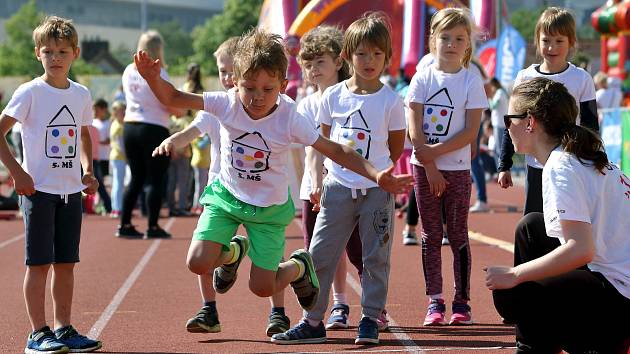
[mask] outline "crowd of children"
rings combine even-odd
[[[476,27],[465,9],[447,8],[434,13],[430,25],[430,56],[424,57],[412,79],[401,78],[395,90],[380,80],[392,56],[391,30],[386,15],[372,12],[356,20],[345,31],[322,24],[301,37],[298,61],[313,92],[296,103],[285,94],[288,61],[281,37],[257,28],[225,42],[214,52],[224,92],[203,92],[198,64],[189,65],[187,82],[181,90],[169,83],[164,67],[163,40],[153,30],[142,35],[133,61],[122,76],[126,102],[114,101],[110,121],[105,100],[92,101],[87,88],[68,79],[69,68],[79,55],[77,31],[69,20],[48,16],[34,31],[35,53],[45,74],[19,87],[0,117],[0,130],[4,135],[18,122],[22,139],[31,142],[23,147],[21,165],[11,153],[6,139],[0,139],[0,158],[13,178],[24,217],[26,246],[24,297],[32,331],[27,338],[26,353],[90,352],[103,345],[78,333],[71,325],[73,271],[79,257],[82,204],[81,193],[99,195],[105,212],[121,219],[116,236],[132,238],[143,236],[131,223],[131,213],[141,193],[146,193],[147,237],[171,237],[157,223],[167,174],[167,199],[171,216],[200,214],[188,251],[186,265],[198,278],[203,307],[185,324],[189,333],[221,332],[215,293],[227,293],[237,280],[239,266],[246,255],[251,259],[249,288],[255,295],[270,298],[271,310],[265,332],[277,344],[323,343],[329,330],[350,327],[350,308],[345,291],[348,259],[361,278],[361,312],[357,319],[356,344],[379,344],[379,332],[387,329],[387,300],[396,194],[408,195],[408,219],[403,241],[406,245],[418,244],[415,228],[420,218],[421,261],[428,306],[423,326],[473,325],[470,290],[472,255],[468,237],[468,212],[489,211],[483,192],[471,208],[471,175],[486,182],[478,167],[498,163],[498,183],[505,189],[513,184],[510,172],[514,151],[527,154],[526,214],[517,227],[513,267],[487,267],[486,285],[492,290],[498,312],[516,327],[517,353],[557,352],[562,350],[617,352],[629,334],[597,326],[598,303],[609,300],[619,314],[630,315],[630,243],[624,233],[629,219],[606,214],[614,207],[618,216],[630,214],[630,180],[607,161],[599,136],[595,87],[588,73],[567,61],[577,42],[573,17],[563,8],[547,8],[540,17],[535,29],[536,47],[543,61],[518,72],[512,99],[497,79],[485,79],[472,61]],[[285,229],[295,216],[288,180],[288,155],[294,142],[306,146],[306,166],[300,191],[305,249],[296,250],[285,260]],[[455,291],[448,320],[442,282],[441,246],[447,242],[452,250]],[[292,328],[284,308],[284,289],[290,284],[305,314]],[[47,325],[44,308],[45,283],[50,267],[53,273],[54,329]],[[539,310],[549,302],[565,319],[560,328],[538,322]],[[104,178],[111,166],[111,198],[105,187]],[[123,193],[127,163],[132,179]],[[248,236],[235,234],[241,224]],[[483,161],[481,151],[495,156]],[[328,304],[331,287],[334,305]]]

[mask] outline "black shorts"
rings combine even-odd
[[[68,194],[66,199],[64,195],[53,194],[37,191],[32,196],[20,196],[19,200],[25,227],[25,265],[43,265],[55,263],[74,263],[79,262],[79,249],[82,215],[81,193]]]

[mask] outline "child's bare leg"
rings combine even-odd
[[[75,263],[58,263],[52,265],[53,269],[51,283],[51,291],[53,306],[54,324],[55,328],[61,328],[71,324],[71,309],[73,296],[74,276],[74,272],[73,272]]]
[[[187,260],[187,265],[191,272],[200,275],[207,275],[215,268],[228,261],[232,256],[234,251],[232,247],[228,252],[222,252],[222,245],[219,243],[211,241],[197,240],[192,240],[188,251]]]
[[[202,297],[203,302],[206,303],[211,302],[216,300],[216,293],[212,286],[212,280],[213,282],[212,274],[209,272],[198,276],[198,281],[200,290]]]
[[[46,326],[45,313],[45,302],[46,280],[50,264],[46,265],[36,266],[27,266],[23,286],[23,291],[28,315],[33,331],[38,330],[45,326]]]

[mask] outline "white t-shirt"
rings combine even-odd
[[[100,142],[108,140],[110,136],[109,137],[111,123],[111,119],[101,120],[97,119],[93,119],[92,124],[98,131],[99,139],[99,150],[98,156],[93,157],[93,159],[104,160],[109,160],[109,156],[110,154],[111,148],[109,143],[105,144],[101,143]]]
[[[596,99],[597,105],[599,109],[605,109],[616,108],[620,106],[623,97],[621,92],[619,89],[611,88],[605,89],[600,89],[596,91]]]
[[[227,92],[204,92],[204,110],[217,117],[221,125],[221,170],[219,178],[224,187],[235,197],[243,202],[262,207],[282,204],[288,201],[288,160],[292,142],[306,145],[313,145],[320,135],[309,124],[305,124],[305,118],[297,113],[295,102],[284,94],[279,95],[277,108],[270,114],[262,119],[254,120],[246,112],[235,90],[231,89]]]
[[[84,86],[69,80],[70,86],[66,89],[53,88],[39,77],[29,82],[22,84],[14,93],[3,113],[14,118],[22,124],[22,138],[24,149],[22,167],[33,178],[35,190],[48,193],[64,195],[79,192],[85,188],[81,181],[81,127],[92,125],[92,102],[89,90]]]
[[[302,99],[297,106],[297,112],[307,119],[311,124],[312,128],[316,130],[319,134],[320,130],[320,127],[317,121],[317,116],[319,109],[319,104],[320,98],[319,94],[316,92]],[[300,200],[310,200],[310,195],[312,182],[311,181],[310,170],[307,162],[305,158],[305,164],[304,173],[302,178],[299,196]]]
[[[137,70],[134,64],[130,64],[126,68],[123,74],[122,79],[123,89],[125,93],[126,103],[125,122],[138,122],[152,124],[162,126],[168,129],[170,121],[169,120],[170,114],[165,106],[160,103],[144,79]],[[168,82],[169,78],[165,70],[162,68],[159,76]]]
[[[495,93],[490,101],[491,115],[491,123],[493,127],[501,128],[505,128],[504,117],[508,112],[509,99],[505,90],[503,89],[496,89]]]
[[[602,273],[623,296],[630,299],[630,238],[628,237],[630,229],[630,179],[612,164],[604,169],[604,176],[591,166],[582,164],[574,155],[556,149],[551,154],[543,169],[542,181],[543,191],[543,207],[547,236],[559,238],[564,245],[565,241],[562,235],[560,220],[570,220],[591,223],[595,248],[595,256],[587,266],[593,271]]]
[[[580,118],[579,111],[581,102],[588,102],[596,99],[596,93],[593,80],[589,73],[583,69],[577,67],[570,62],[568,66],[563,72],[550,74],[539,72],[540,64],[533,64],[519,72],[514,82],[514,87],[524,81],[537,77],[543,77],[553,81],[563,83],[571,95],[575,98],[578,110],[578,115],[576,118],[576,124],[580,125]],[[526,155],[526,161],[529,166],[541,169],[544,167],[532,155]]]
[[[426,53],[421,59],[418,63],[416,67],[416,72],[424,70],[435,62],[435,58],[433,54],[431,53]],[[484,76],[481,71],[479,67],[471,62],[468,67],[468,70],[477,75],[481,78],[482,82],[484,81]]]
[[[221,165],[220,150],[221,146],[220,129],[221,127],[217,119],[205,111],[198,111],[194,119],[191,123],[191,125],[196,127],[201,133],[201,135],[207,134],[210,139],[211,145],[211,164],[209,169],[208,182],[209,186],[219,174]]]
[[[320,100],[320,107],[317,117],[318,123],[331,126],[331,140],[349,146],[366,159],[378,170],[386,169],[392,165],[388,143],[389,131],[406,130],[403,101],[391,88],[385,85],[375,93],[361,95],[350,92],[344,81],[330,87],[324,91]],[[360,189],[378,187],[377,183],[352,171],[347,169],[327,158],[324,164],[328,171],[327,178],[331,178],[347,188]]]
[[[488,102],[480,76],[463,67],[456,73],[446,73],[436,69],[434,65],[430,66],[421,71],[416,72],[411,81],[406,102],[423,103],[424,115],[422,127],[428,144],[434,144],[447,141],[464,129],[466,124],[466,109],[483,109],[488,107]],[[434,161],[439,170],[466,170],[471,168],[471,149],[469,144],[459,149],[440,156]],[[421,164],[412,153],[410,163],[420,166]]]

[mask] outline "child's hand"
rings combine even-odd
[[[313,188],[312,186],[310,194],[310,201],[313,205],[312,211],[317,212],[320,210],[321,190],[321,188]]]
[[[173,144],[171,139],[167,138],[157,147],[156,147],[152,153],[153,158],[154,157],[160,155],[169,156],[174,150],[174,144]]]
[[[424,165],[430,189],[430,193],[438,198],[442,196],[445,190],[448,183],[441,173],[433,163],[428,165]]]
[[[82,191],[86,194],[91,195],[96,193],[99,186],[99,184],[96,178],[93,174],[89,173],[85,173],[82,178],[82,184],[86,186],[86,188]]]
[[[393,165],[388,168],[379,172],[377,176],[377,181],[378,185],[386,191],[390,193],[397,194],[407,193],[413,185],[413,178],[410,174],[398,175],[393,175],[394,166]]]
[[[426,164],[432,162],[437,156],[437,155],[434,150],[434,145],[423,144],[420,146],[415,148],[414,153],[415,156],[417,160],[423,164]]]
[[[492,266],[483,269],[486,273],[486,286],[491,290],[505,289],[509,289],[514,287],[519,284],[518,277],[514,267],[498,266]]]
[[[143,51],[138,51],[134,56],[134,62],[137,69],[141,76],[146,80],[155,79],[159,77],[161,68],[160,60],[158,59],[154,60],[149,56],[147,52]]]
[[[34,182],[32,178],[29,174],[22,170],[12,177],[14,182],[15,190],[18,195],[22,195],[29,196],[35,193]]]
[[[511,172],[509,171],[503,171],[499,173],[498,178],[498,183],[502,188],[506,189],[513,186],[513,182],[511,176]]]

